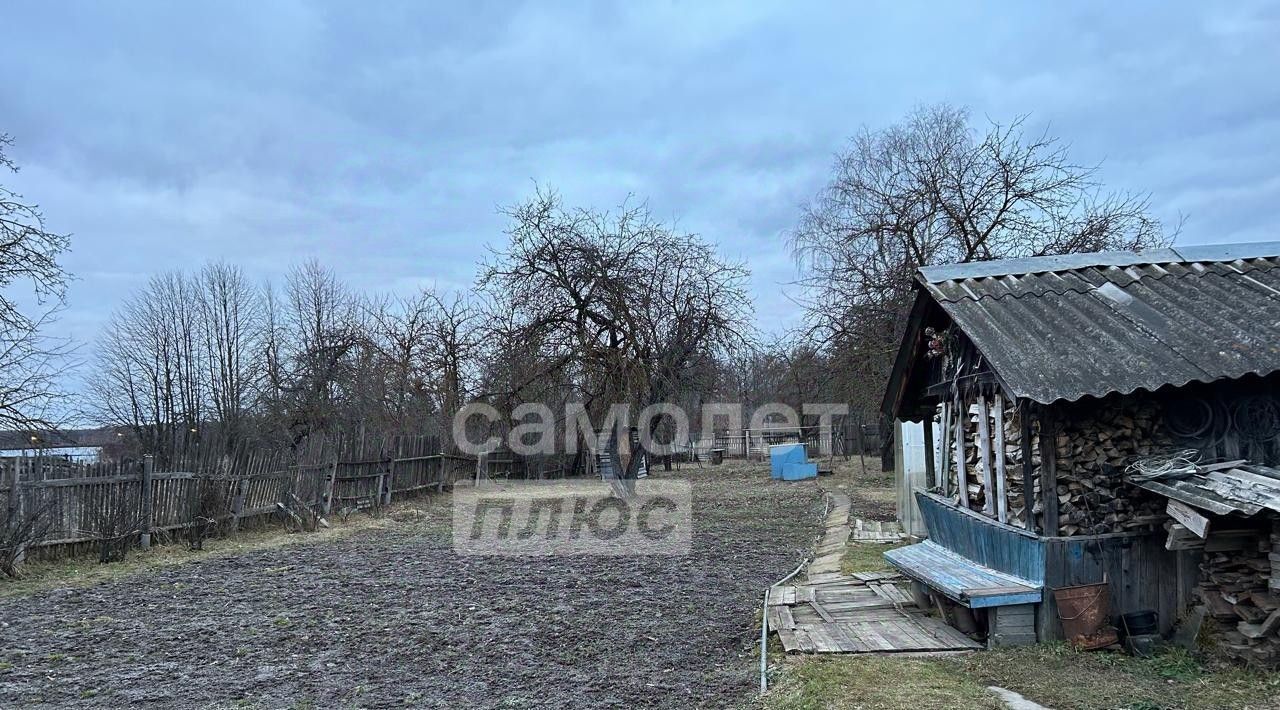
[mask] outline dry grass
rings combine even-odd
[[[848,574],[886,570],[890,567],[883,558],[883,553],[900,546],[900,543],[873,544],[867,543],[852,543],[847,547],[842,560],[841,568],[843,573]]]
[[[1044,645],[943,657],[852,656],[788,657],[776,686],[764,700],[764,707],[780,710],[832,708],[999,708],[1003,706],[984,689],[993,685],[1013,690],[1034,701],[1057,710],[1123,708],[1134,710],[1236,708],[1280,708],[1280,674],[1205,665],[1182,650],[1170,650],[1147,660],[1111,652],[1077,652],[1062,644]]]

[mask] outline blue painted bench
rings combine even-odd
[[[982,610],[987,619],[988,643],[992,647],[1030,644],[1037,640],[1036,609],[1044,601],[1044,549],[1036,535],[993,520],[973,511],[959,508],[943,497],[917,490],[916,497],[930,537],[925,542],[885,552],[886,559],[913,582],[916,594],[927,599],[930,592],[969,609]]]
[[[958,603],[971,608],[979,608],[1040,603],[1043,596],[1043,586],[1035,582],[984,567],[931,541],[927,540],[921,543],[884,552],[885,558],[905,575],[924,584]]]

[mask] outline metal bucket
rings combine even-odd
[[[1109,591],[1108,584],[1104,583],[1059,588],[1053,591],[1057,607],[1057,613],[1068,641],[1077,645],[1092,646],[1091,639],[1098,638],[1098,631],[1109,621]]]

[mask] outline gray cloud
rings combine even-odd
[[[971,7],[906,7],[898,3],[762,4],[718,3],[465,3],[103,3],[29,3],[2,11],[8,35],[0,53],[10,77],[0,95],[0,129],[14,134],[23,172],[11,183],[43,204],[52,227],[77,235],[69,266],[79,275],[62,328],[88,340],[113,306],[150,273],[222,257],[242,264],[260,278],[277,278],[290,264],[314,255],[335,267],[360,289],[408,289],[424,283],[467,285],[486,243],[500,242],[504,223],[496,208],[529,194],[534,181],[556,186],[571,203],[610,208],[632,194],[752,265],[762,324],[773,329],[796,317],[781,286],[795,277],[782,236],[828,173],[833,153],[862,125],[883,126],[921,102],[952,101],[998,120],[1024,113],[1069,141],[1080,163],[1106,162],[1100,176],[1111,187],[1152,193],[1153,208],[1163,217],[1190,216],[1182,242],[1278,239],[1280,139],[1279,11],[1275,4],[1063,3],[1048,7],[1014,2]]]

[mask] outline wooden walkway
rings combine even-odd
[[[878,572],[844,575],[840,570],[841,559],[853,533],[849,523],[850,500],[844,493],[832,492],[833,505],[825,523],[825,533],[809,566],[806,581],[774,587],[769,594],[768,624],[777,634],[787,652],[842,653],[949,652],[979,649],[981,645],[916,607],[910,595],[898,584],[903,578],[895,572]]]

